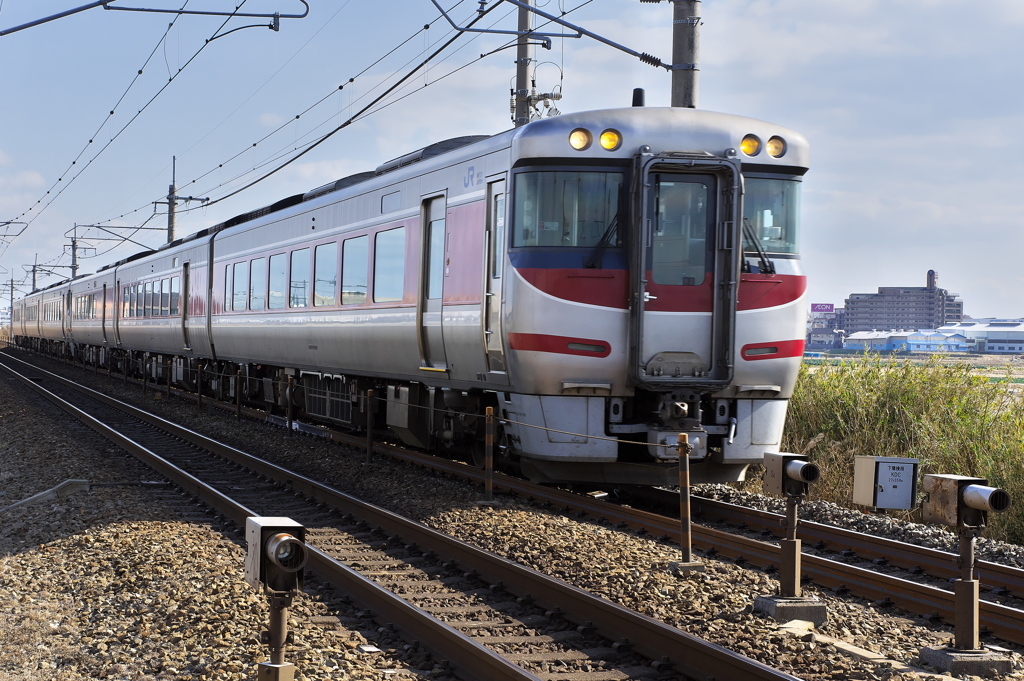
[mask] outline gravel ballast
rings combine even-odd
[[[250,679],[267,652],[257,641],[268,615],[265,600],[244,583],[242,534],[215,521],[191,517],[165,487],[104,487],[0,514],[0,541],[10,549],[0,554],[0,632],[4,642],[0,679]],[[361,465],[366,455],[315,438],[287,437],[281,429],[200,411],[190,404],[114,384],[109,387],[127,400],[265,458],[637,610],[696,635],[806,679],[889,679],[896,681],[931,677],[901,666],[920,666],[919,649],[951,642],[951,628],[865,601],[806,586],[805,593],[821,598],[829,606],[829,622],[813,634],[786,634],[775,622],[750,610],[754,597],[777,593],[777,580],[764,573],[700,555],[706,570],[675,575],[670,565],[680,559],[677,547],[500,495],[495,506],[477,506],[482,490],[399,463],[378,459],[369,467]],[[33,400],[26,407],[23,387],[0,379],[0,508],[74,477],[103,483],[149,480],[154,476],[85,429]],[[291,617],[298,645],[288,655],[305,679],[447,678],[445,671],[370,622],[348,629],[341,626],[359,613],[330,589],[311,587],[297,601]],[[878,653],[897,665],[878,664],[842,653],[832,640]],[[1006,679],[1024,679],[1024,664],[1014,646],[1004,644],[1016,668]],[[70,374],[105,388],[108,381],[78,371]],[[384,651],[365,654],[357,646],[369,641]],[[836,525],[847,510],[832,508],[827,513]]]

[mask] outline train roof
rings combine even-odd
[[[493,135],[467,135],[440,141],[383,163],[374,170],[350,175],[303,193],[284,198],[269,205],[237,215],[225,221],[164,245],[158,249],[139,252],[99,269],[101,272],[262,217],[372,180],[406,167],[462,150],[464,155],[476,154],[481,150],[468,148],[485,143],[490,150],[511,147],[515,165],[529,164],[530,158],[553,158],[624,161],[632,158],[644,148],[655,153],[703,151],[719,156],[736,156],[748,171],[776,171],[802,174],[809,164],[809,146],[805,138],[795,131],[761,120],[730,114],[674,107],[632,107],[578,112],[539,120]],[[578,129],[587,130],[595,141],[606,130],[614,130],[622,136],[620,146],[607,151],[595,142],[580,151],[569,146],[569,134]],[[745,135],[754,135],[762,142],[758,153],[748,156],[738,150]],[[785,153],[779,157],[769,156],[763,144],[774,136],[785,141]]]

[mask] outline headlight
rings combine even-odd
[[[774,136],[768,140],[766,147],[769,154],[770,155],[775,158],[781,158],[786,152],[787,146],[785,140],[780,137]]]
[[[600,144],[606,151],[613,151],[618,149],[622,143],[622,135],[616,130],[612,129],[608,129],[603,131],[600,137]]]
[[[761,146],[761,141],[756,135],[748,134],[741,140],[740,148],[743,153],[749,156],[754,156],[759,153]]]
[[[592,144],[592,135],[588,130],[581,128],[577,128],[570,133],[569,138],[569,143],[572,148],[579,151],[587,149]]]

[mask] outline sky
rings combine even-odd
[[[438,140],[466,134],[492,134],[510,128],[509,95],[516,50],[502,49],[509,36],[465,34],[375,108],[269,178],[231,196],[307,143],[341,125],[452,35],[432,0],[311,0],[308,17],[281,19],[279,32],[267,29],[268,20],[92,9],[0,37],[0,225],[0,281],[14,278],[18,295],[32,287],[28,269],[38,261],[37,285],[48,285],[70,275],[70,234],[78,233],[81,274],[166,240],[165,198],[175,169],[179,196],[208,197],[216,202],[179,204],[176,235],[187,235],[241,213],[363,170]],[[996,0],[971,4],[942,0],[703,0],[698,108],[764,119],[801,132],[811,143],[811,168],[804,180],[801,250],[811,303],[842,303],[851,293],[874,292],[881,286],[924,286],[927,270],[937,270],[940,286],[960,296],[972,317],[1024,317],[1024,271],[1016,254],[1024,251],[1024,155],[1014,148],[1024,137],[1024,1]],[[536,85],[545,92],[561,87],[563,112],[629,106],[633,87],[645,87],[648,107],[669,105],[670,75],[593,39],[554,38],[551,50],[537,49]],[[538,0],[540,8],[639,52],[671,61],[672,2],[642,4],[637,0]],[[0,31],[88,4],[86,0],[0,0]],[[230,12],[235,0],[113,0],[111,6]],[[300,0],[238,0],[244,12],[302,14]],[[477,25],[514,30],[515,6],[489,0],[490,13]],[[452,19],[463,25],[476,15],[479,0],[446,0]]]

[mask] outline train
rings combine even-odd
[[[496,457],[535,481],[603,486],[677,484],[682,455],[693,483],[742,481],[750,465],[779,450],[785,418],[804,350],[806,281],[799,259],[801,181],[810,166],[808,141],[795,131],[748,117],[694,109],[638,106],[559,115],[489,136],[465,136],[438,142],[365,171],[279,201],[82,276],[33,292],[13,304],[12,327],[15,344],[207,393],[360,431],[371,417],[406,445],[482,460],[487,407],[496,415]],[[677,445],[685,432],[690,447]]]

